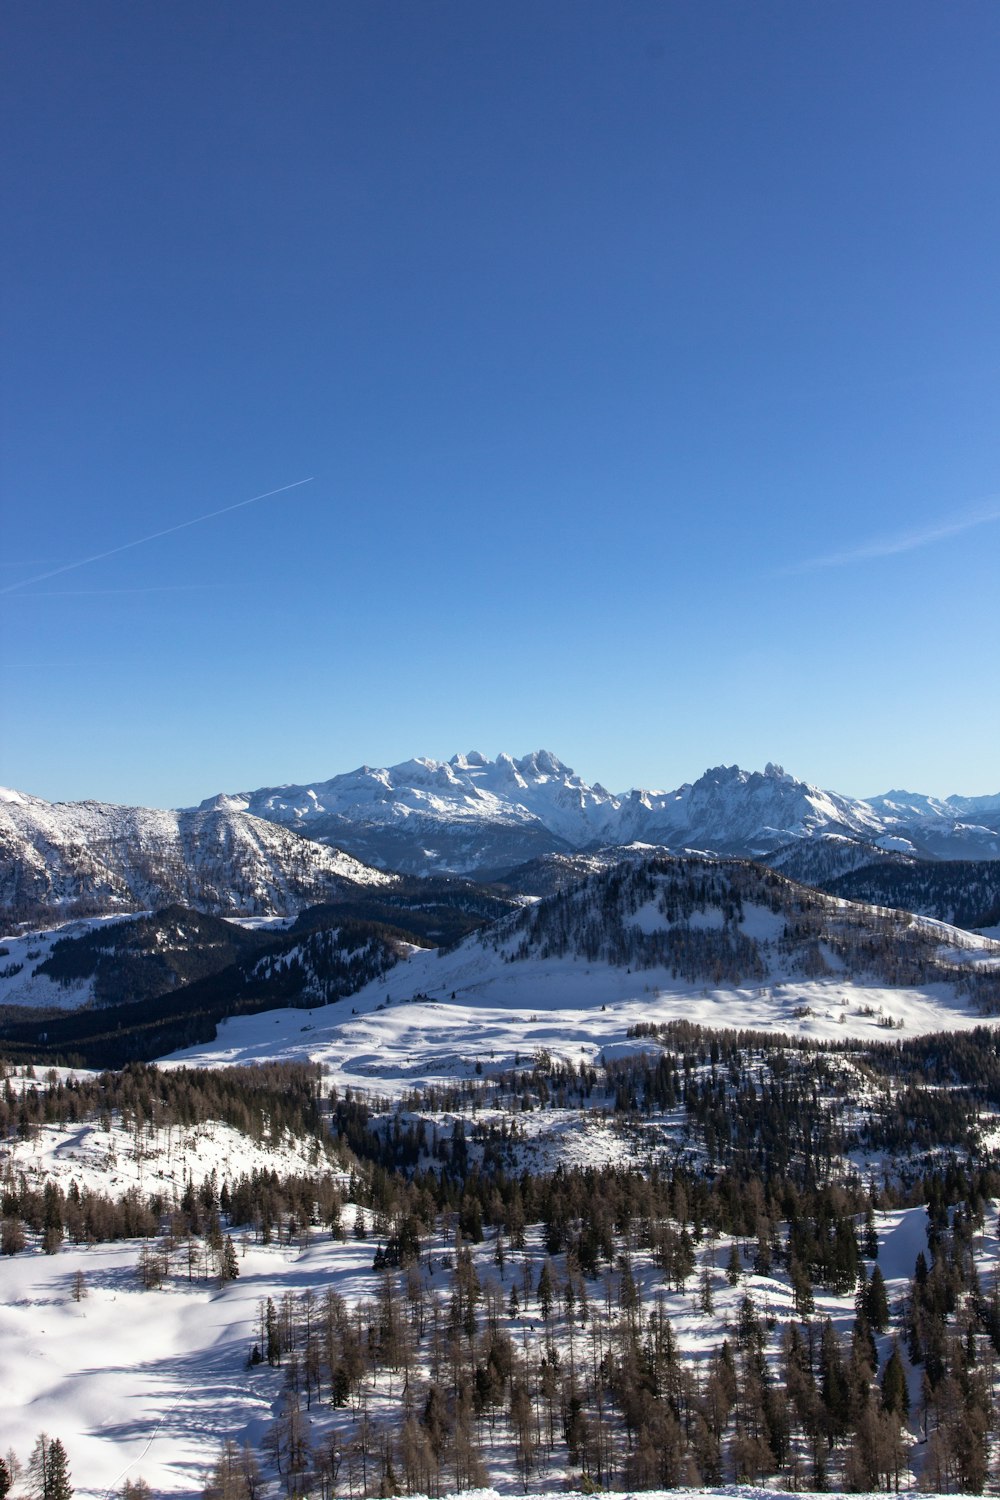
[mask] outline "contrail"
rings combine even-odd
[[[974,528],[1000,521],[1000,506],[995,495],[975,510],[951,519],[933,523],[920,530],[869,542],[844,551],[814,558],[780,569],[775,576],[791,576],[821,569],[837,568],[859,562],[874,560],[916,550],[951,538]]]
[[[255,503],[313,481],[315,476],[306,478],[177,524],[171,526],[146,536],[32,577],[0,588],[0,595],[7,594],[102,560],[112,556]]]

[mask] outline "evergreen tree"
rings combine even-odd
[[[67,1457],[63,1444],[58,1438],[52,1439],[44,1432],[40,1432],[30,1458],[28,1471],[33,1493],[37,1500],[70,1500],[73,1494]]]
[[[44,1195],[44,1223],[42,1233],[42,1246],[46,1254],[54,1254],[62,1244],[63,1238],[62,1208],[60,1191],[54,1182],[50,1181],[45,1184]]]
[[[898,1346],[894,1340],[893,1349],[884,1371],[882,1381],[882,1405],[884,1410],[895,1415],[902,1421],[909,1415],[910,1403],[905,1370]]]
[[[268,1364],[273,1367],[281,1364],[282,1350],[282,1338],[277,1313],[272,1299],[268,1296],[266,1304],[265,1324],[266,1328],[266,1356]]]
[[[884,1279],[880,1268],[876,1264],[871,1279],[866,1285],[865,1302],[865,1313],[872,1328],[879,1333],[884,1333],[888,1327],[889,1317],[889,1308]]]
[[[226,1234],[220,1254],[220,1274],[222,1281],[227,1282],[239,1278],[239,1265],[238,1260],[231,1236]]]
[[[551,1315],[554,1298],[554,1288],[550,1262],[546,1260],[540,1274],[537,1289],[538,1302],[544,1319],[547,1321]]]

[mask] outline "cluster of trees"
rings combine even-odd
[[[219,1184],[214,1173],[198,1187],[189,1179],[178,1201],[162,1189],[145,1194],[132,1187],[115,1197],[72,1181],[66,1189],[52,1179],[37,1187],[8,1160],[0,1177],[0,1254],[22,1252],[32,1234],[47,1253],[54,1253],[66,1238],[75,1244],[163,1235],[165,1248],[148,1258],[144,1281],[167,1273],[156,1269],[169,1263],[178,1244],[183,1242],[189,1269],[195,1264],[192,1239],[218,1245],[220,1218],[251,1227],[266,1241],[281,1221],[335,1223],[340,1210],[339,1163],[324,1122],[320,1069],[314,1065],[271,1063],[250,1068],[158,1070],[150,1065],[133,1065],[120,1073],[62,1080],[53,1073],[41,1081],[6,1073],[0,1103],[0,1124],[8,1137],[30,1138],[45,1124],[67,1125],[91,1118],[109,1129],[113,1119],[130,1133],[137,1157],[157,1131],[190,1128],[209,1121],[223,1121],[257,1142],[283,1140],[286,1136],[311,1141],[315,1171],[305,1176],[258,1170]]]
[[[1000,925],[1000,860],[943,860],[939,861],[878,862],[825,881],[822,889],[846,899],[922,913],[970,929]]]
[[[636,1489],[778,1478],[790,1487],[895,1488],[908,1463],[906,1362],[924,1367],[920,1412],[936,1489],[980,1492],[988,1441],[994,1432],[993,1357],[1000,1349],[1000,1291],[979,1292],[971,1244],[1000,1180],[953,1164],[918,1184],[928,1210],[928,1253],[919,1257],[906,1303],[890,1313],[880,1269],[865,1269],[877,1244],[868,1192],[828,1186],[809,1194],[784,1181],[726,1175],[709,1184],[703,1178],[610,1170],[485,1179],[409,1179],[375,1165],[354,1168],[348,1194],[359,1206],[353,1233],[373,1241],[373,1295],[351,1306],[329,1285],[262,1299],[248,1362],[281,1371],[282,1407],[260,1456],[278,1471],[289,1495],[438,1493],[487,1483],[486,1451],[505,1443],[524,1485],[543,1480],[548,1466],[573,1469],[585,1485]],[[189,1238],[163,1238],[148,1257],[167,1252],[164,1274],[185,1274],[185,1247],[198,1232],[217,1255],[216,1274],[239,1274],[236,1252],[222,1225],[290,1239],[311,1222],[341,1235],[341,1195],[330,1179],[281,1182],[263,1173],[253,1182],[188,1184],[174,1222]],[[725,1280],[739,1287],[748,1267],[791,1284],[795,1315],[781,1320],[746,1289],[724,1337],[700,1360],[680,1355],[662,1291],[682,1291],[710,1319]],[[260,1495],[260,1467],[252,1452],[226,1445],[204,1494],[231,1500]],[[814,1309],[819,1289],[855,1296],[854,1328],[846,1341]],[[310,1445],[305,1417],[315,1406],[339,1414],[320,1442]],[[425,1239],[442,1232],[454,1249],[431,1264]],[[713,1249],[721,1235],[730,1236],[729,1252]]]
[[[258,1169],[219,1185],[214,1171],[197,1187],[189,1178],[179,1199],[160,1191],[145,1196],[133,1187],[115,1198],[71,1182],[67,1191],[50,1179],[40,1188],[29,1187],[23,1176],[8,1170],[0,1183],[0,1252],[12,1255],[24,1250],[30,1233],[46,1253],[55,1253],[64,1242],[83,1244],[139,1238],[156,1243],[145,1249],[142,1263],[144,1285],[161,1284],[180,1255],[189,1275],[209,1274],[210,1252],[221,1248],[223,1223],[244,1228],[265,1245],[283,1233],[291,1240],[298,1231],[320,1225],[337,1230],[342,1206],[341,1173],[287,1174]]]
[[[666,967],[676,979],[717,984],[757,982],[768,975],[770,950],[806,978],[830,972],[824,948],[856,975],[867,975],[887,985],[908,986],[942,981],[961,984],[986,1013],[1000,998],[1000,975],[967,971],[941,954],[938,936],[915,925],[909,913],[886,908],[846,909],[824,893],[796,885],[769,868],[747,860],[655,859],[613,866],[526,908],[495,925],[483,939],[511,960],[572,956],[633,968]],[[748,905],[783,919],[773,939],[750,935],[741,925]],[[635,921],[643,907],[655,910],[666,926]]]
[[[113,1117],[135,1134],[137,1141],[159,1130],[175,1127],[187,1128],[208,1121],[222,1121],[258,1142],[268,1137],[277,1140],[287,1133],[297,1139],[326,1140],[322,1111],[322,1070],[318,1065],[269,1062],[249,1067],[161,1070],[149,1064],[132,1064],[119,1072],[61,1078],[51,1069],[39,1081],[32,1067],[20,1074],[0,1061],[0,1138],[32,1139],[43,1125],[68,1125],[93,1118],[110,1124]]]
[[[928,1253],[918,1257],[909,1295],[892,1310],[877,1262],[868,1276],[861,1250],[878,1250],[873,1230],[828,1192],[809,1215],[771,1226],[753,1249],[749,1236],[732,1238],[728,1255],[714,1251],[715,1231],[686,1219],[632,1219],[623,1211],[589,1266],[581,1255],[587,1219],[559,1216],[491,1236],[489,1271],[453,1214],[454,1251],[432,1263],[416,1230],[441,1228],[389,1219],[406,1251],[392,1270],[378,1247],[372,1296],[351,1306],[329,1285],[262,1301],[249,1362],[282,1371],[282,1405],[263,1447],[290,1495],[438,1494],[488,1483],[487,1452],[505,1451],[526,1489],[568,1468],[585,1488],[641,1489],[775,1480],[790,1489],[896,1490],[910,1483],[909,1365],[924,1366],[917,1426],[928,1441],[926,1475],[937,1490],[980,1494],[986,1481],[988,1441],[998,1433],[992,1391],[1000,1342],[1000,1292],[979,1295],[972,1260],[972,1236],[982,1228],[982,1184],[956,1172],[927,1181]],[[743,1291],[719,1341],[693,1357],[680,1352],[664,1290],[685,1290],[708,1321],[724,1280]],[[791,1277],[794,1313],[780,1317],[743,1280],[768,1243],[767,1274]],[[813,1285],[854,1297],[854,1320],[847,1336],[813,1310]],[[305,1416],[319,1407],[333,1417],[312,1446]],[[745,1184],[747,1222],[762,1209],[752,1185]],[[704,1269],[692,1286],[697,1244]]]
[[[4,1458],[0,1456],[0,1500],[12,1493],[13,1486],[23,1478],[28,1484],[30,1493],[35,1500],[70,1500],[74,1493],[66,1450],[60,1438],[52,1438],[44,1431],[39,1433],[25,1470],[12,1450]]]
[[[424,1171],[465,1178],[473,1164],[484,1177],[514,1168],[525,1136],[518,1117],[537,1108],[598,1109],[636,1138],[641,1153],[674,1164],[679,1156],[709,1169],[785,1178],[809,1187],[839,1180],[850,1152],[892,1153],[904,1181],[945,1151],[979,1152],[980,1117],[1000,1108],[1000,1036],[987,1029],[894,1043],[849,1041],[818,1044],[743,1030],[710,1032],[684,1021],[639,1024],[629,1030],[633,1037],[655,1037],[663,1047],[659,1055],[646,1052],[601,1063],[560,1061],[540,1052],[522,1066],[411,1092],[399,1103],[350,1092],[331,1095],[330,1122],[336,1137],[355,1155],[412,1176]],[[672,1118],[669,1131],[656,1125],[666,1113]],[[677,1110],[683,1112],[683,1130],[677,1131]]]
[[[591,962],[602,960],[621,967],[646,968],[663,965],[670,968],[676,977],[736,983],[764,977],[765,968],[758,944],[741,930],[746,870],[754,870],[764,898],[770,903],[781,880],[763,868],[732,862],[716,863],[658,858],[639,863],[616,865],[523,910],[494,927],[486,940],[513,959],[562,957],[571,952]],[[643,907],[653,905],[668,925],[648,931],[633,919]],[[704,926],[695,919],[711,913]]]
[[[995,1274],[988,1292],[982,1291],[973,1253],[974,1237],[983,1230],[986,1204],[974,1189],[965,1203],[950,1209],[945,1194],[933,1194],[929,1202],[928,1255],[918,1254],[911,1284],[902,1310],[901,1327],[911,1365],[921,1369],[919,1422],[927,1447],[926,1474],[935,1488],[980,1493],[988,1475],[989,1440],[995,1433],[997,1414],[994,1397],[997,1357],[1000,1353],[1000,1285]]]
[[[15,1254],[32,1234],[46,1251],[68,1238],[145,1237],[138,1270],[144,1287],[175,1277],[239,1275],[238,1238],[290,1241],[305,1233],[353,1234],[372,1243],[373,1295],[350,1306],[329,1285],[263,1299],[248,1355],[259,1379],[281,1381],[283,1405],[263,1454],[291,1495],[438,1493],[485,1483],[487,1449],[504,1445],[525,1487],[551,1469],[572,1470],[587,1486],[643,1488],[777,1478],[788,1487],[895,1488],[907,1470],[910,1422],[926,1438],[927,1470],[941,1490],[982,1491],[989,1443],[1000,1434],[992,1393],[1000,1340],[1000,1287],[981,1288],[972,1251],[1000,1177],[972,1126],[979,1111],[1000,1108],[1000,1038],[984,1028],[963,1036],[818,1047],[745,1031],[714,1033],[679,1022],[654,1032],[663,1050],[595,1067],[538,1054],[504,1073],[409,1096],[404,1111],[350,1093],[323,1101],[321,1070],[297,1065],[161,1073],[144,1065],[76,1082],[5,1076],[0,1104],[8,1134],[92,1118],[125,1122],[140,1148],[149,1131],[220,1118],[257,1137],[287,1131],[316,1142],[314,1170],[284,1177],[264,1171],[187,1183],[178,1195],[127,1193],[117,1201],[50,1182],[36,1190],[9,1169],[0,1185],[2,1249]],[[528,1109],[602,1105],[624,1131],[651,1131],[663,1114],[683,1110],[689,1135],[681,1150],[664,1137],[643,1165],[530,1172],[519,1159],[518,1115]],[[928,1242],[902,1306],[890,1307],[877,1259],[876,1211],[926,1204]],[[230,1444],[222,1453],[205,1493],[228,1500],[260,1494],[258,1458]],[[681,1354],[667,1299],[679,1295],[706,1320],[701,1357]],[[866,1180],[845,1162],[846,1151],[865,1144],[906,1151],[895,1172]],[[820,1294],[854,1299],[850,1330],[845,1337],[816,1310]],[[784,1282],[791,1296],[777,1313],[746,1280],[748,1271]],[[307,1415],[319,1408],[332,1417],[319,1444],[309,1442]],[[919,1369],[920,1404],[910,1412],[908,1373]],[[735,1308],[720,1331],[714,1312],[724,1294]]]

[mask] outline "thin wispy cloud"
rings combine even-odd
[[[174,524],[148,535],[119,545],[97,554],[82,558],[48,571],[0,588],[0,596],[24,589],[49,579],[116,555],[210,520],[233,512],[274,496],[313,482],[313,476],[303,479],[179,523]]]
[[[935,545],[982,526],[1000,522],[1000,498],[994,497],[975,509],[953,518],[933,523],[919,529],[869,541],[852,548],[806,560],[779,570],[782,576],[847,566],[858,563],[890,557]]]

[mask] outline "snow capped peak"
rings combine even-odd
[[[573,777],[575,773],[548,750],[541,749],[526,756],[515,764],[522,775],[538,777],[542,776]]]
[[[924,794],[911,792],[903,789],[893,789],[885,793],[868,799],[871,805],[885,814],[921,819],[927,817],[935,818],[956,816],[958,810],[955,805],[940,801]]]
[[[198,812],[246,812],[249,804],[247,796],[239,794],[234,795],[221,793],[205,800],[199,805]]]
[[[276,820],[250,816],[246,810],[249,798],[221,795],[190,811],[172,811],[87,802],[52,804],[34,797],[0,801],[0,907],[16,913],[35,909],[127,912],[180,902],[207,911],[246,916],[288,914],[342,892],[346,884],[383,884],[390,878],[333,848],[304,839]]]
[[[449,763],[455,770],[468,770],[478,768],[485,768],[490,763],[480,752],[473,750],[466,754],[458,753],[452,757]]]
[[[0,802],[4,802],[14,804],[22,804],[26,801],[25,797],[14,789],[4,787],[0,787]]]
[[[613,795],[601,783],[588,784],[550,750],[539,748],[518,758],[503,750],[492,760],[478,751],[454,754],[447,763],[419,757],[382,770],[368,767],[307,787],[286,787],[251,793],[245,803],[251,813],[290,825],[314,837],[351,848],[364,860],[419,874],[435,868],[461,873],[500,872],[545,853],[618,845],[638,840],[677,850],[694,848],[759,857],[785,844],[830,833],[872,844],[881,837],[909,838],[908,826],[930,817],[954,839],[959,807],[899,792],[865,802],[822,790],[798,779],[775,760],[760,770],[745,770],[737,764],[710,766],[699,779],[669,790],[636,789]],[[965,848],[981,847],[991,858],[999,837],[988,828],[965,832]],[[977,814],[989,824],[988,799],[963,799],[962,811],[975,800]]]

